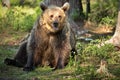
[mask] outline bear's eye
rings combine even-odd
[[[50,18],[53,18],[53,15],[50,15]]]
[[[58,16],[61,20],[62,16],[61,15]]]

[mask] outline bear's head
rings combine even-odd
[[[40,6],[43,12],[41,18],[42,16],[43,22],[46,26],[45,26],[49,31],[54,33],[59,31],[62,30],[65,25],[66,21],[66,16],[67,18],[66,13],[69,9],[70,6],[68,2],[66,2],[62,7],[52,6],[47,6],[43,3],[40,4]]]

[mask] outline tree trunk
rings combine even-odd
[[[83,11],[82,0],[69,0],[70,6],[71,6],[70,9],[70,14],[71,16],[76,14],[77,12],[78,16],[76,17],[80,18],[81,14],[83,14]]]
[[[44,0],[45,4],[48,5],[53,5],[62,6],[64,3],[70,1],[68,0]]]
[[[82,13],[83,11],[82,0],[79,0],[79,11],[80,9]]]
[[[86,12],[89,13],[90,13],[91,9],[90,11],[90,0],[86,0]]]
[[[114,45],[115,46],[120,48],[120,0],[119,1],[119,7],[118,18],[115,32],[113,36],[110,40],[109,40],[104,43],[110,43]]]
[[[25,0],[20,0],[19,4],[22,5],[23,5],[23,4]]]
[[[86,0],[86,18],[88,18],[88,13],[92,12],[91,11],[90,6],[90,0]]]

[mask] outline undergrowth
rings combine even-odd
[[[0,26],[1,24],[0,28],[0,32],[4,31],[6,28],[11,28],[15,31],[25,31],[23,32],[27,31],[30,31],[31,30],[36,19],[41,12],[40,7],[38,6],[34,8],[30,8],[29,6],[15,6],[10,8],[12,9],[9,9],[5,7],[0,6],[0,12],[1,10],[0,15]]]
[[[0,78],[11,79],[16,80],[24,80],[28,79],[30,80],[34,79],[43,80],[55,80],[57,79],[62,80],[66,79],[65,80],[71,79],[69,80],[94,80],[115,79],[120,79],[119,73],[120,64],[119,66],[120,60],[120,52],[115,50],[114,46],[110,44],[104,45],[106,46],[98,47],[98,44],[93,44],[92,42],[88,43],[80,42],[78,40],[77,47],[78,55],[76,55],[73,59],[71,56],[69,63],[65,68],[65,69],[53,71],[51,70],[53,69],[47,66],[45,67],[39,67],[34,70],[35,71],[29,72],[27,73],[22,70],[22,68],[17,68],[12,66],[8,66],[4,64],[4,59],[7,57],[13,58],[15,55],[16,50],[17,52],[18,47],[2,46],[0,46],[0,56],[1,54],[0,61]],[[108,64],[108,68],[109,72],[115,76],[114,78],[112,77],[113,78],[106,76],[102,75],[98,75],[96,72],[96,71],[99,67],[100,66],[100,62],[101,60],[105,60]],[[6,76],[7,74],[7,78]]]
[[[96,1],[92,1],[95,3],[91,5],[91,14],[90,12],[88,19],[89,17],[89,20],[98,24],[108,25],[113,26],[116,24],[116,20],[118,12],[118,8],[119,4],[118,6],[119,1],[117,0],[112,1],[114,0],[97,0],[99,1],[94,2]]]

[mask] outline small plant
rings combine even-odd
[[[83,52],[84,55],[89,56],[95,56],[101,58],[99,59],[105,58],[106,59],[110,57],[110,55],[108,55],[114,51],[114,46],[110,44],[106,44],[106,45],[99,48],[98,46],[93,44],[89,44],[88,47],[85,48]]]
[[[115,25],[115,20],[114,20],[111,18],[107,16],[107,17],[102,18],[101,22],[99,23],[106,25]]]
[[[77,67],[75,73],[76,71],[76,75],[78,75],[79,74],[81,78],[82,76],[84,80],[91,80],[96,78],[96,71],[94,66],[87,66],[81,67],[79,66]]]

